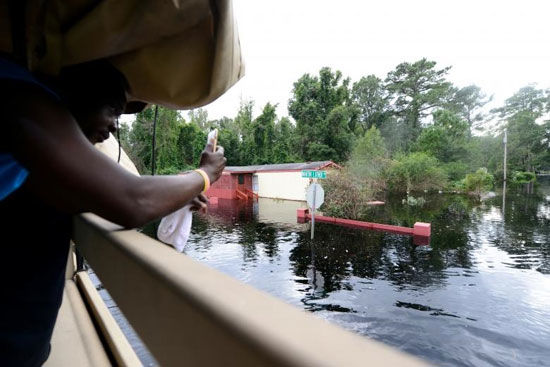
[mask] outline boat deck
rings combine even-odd
[[[111,363],[99,336],[96,330],[75,282],[70,279],[66,281],[63,300],[55,327],[52,339],[52,348],[50,356],[44,365],[46,367],[75,366],[90,367],[111,366]]]

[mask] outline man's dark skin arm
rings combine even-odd
[[[135,176],[129,173],[96,149],[89,142],[68,110],[42,90],[26,85],[13,85],[3,97],[4,110],[9,114],[4,122],[7,134],[1,134],[0,143],[1,150],[9,152],[30,172],[28,180],[29,187],[46,202],[71,213],[90,211],[119,224],[129,227],[136,227],[177,210],[198,196],[204,188],[203,177],[194,171],[176,176]],[[212,153],[212,147],[207,146],[201,158],[200,166],[208,175],[212,183],[218,179],[225,165],[222,147]]]

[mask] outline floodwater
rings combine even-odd
[[[550,180],[540,180],[535,193],[529,195],[509,190],[504,201],[501,192],[480,202],[461,195],[424,195],[425,205],[412,207],[402,203],[402,198],[389,198],[386,205],[372,209],[366,220],[411,227],[416,221],[431,222],[432,236],[428,246],[416,245],[410,236],[347,228],[321,223],[316,224],[314,241],[310,240],[309,224],[296,224],[296,210],[300,203],[260,199],[258,203],[246,205],[220,201],[219,205],[210,207],[208,215],[195,215],[192,233],[186,251],[189,256],[283,300],[352,331],[393,346],[440,366],[550,366]]]

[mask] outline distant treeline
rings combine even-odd
[[[408,191],[464,186],[468,174],[480,174],[480,181],[487,181],[486,174],[502,178],[503,130],[508,129],[508,169],[510,178],[517,172],[550,171],[550,122],[544,120],[550,111],[550,91],[539,89],[533,85],[526,86],[505,101],[504,106],[485,112],[484,106],[491,100],[476,86],[457,87],[446,79],[450,67],[438,68],[436,62],[422,59],[413,63],[403,62],[382,79],[374,75],[368,75],[353,83],[339,71],[323,68],[318,75],[305,74],[294,83],[288,105],[290,117],[277,116],[275,104],[267,103],[259,116],[253,116],[254,101],[243,101],[236,116],[211,121],[203,109],[191,110],[186,118],[176,111],[159,108],[156,145],[156,165],[159,174],[176,173],[196,166],[205,143],[208,130],[215,127],[219,129],[219,143],[224,146],[229,165],[243,165],[328,160],[332,160],[348,167],[350,183],[371,195],[382,190]],[[121,130],[122,143],[142,174],[149,174],[151,165],[152,126],[154,111],[150,108],[139,114],[131,129],[124,125]]]

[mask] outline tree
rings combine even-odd
[[[295,145],[294,138],[294,134],[295,128],[294,126],[287,117],[282,117],[278,122],[275,127],[275,143],[273,149],[273,163],[290,163],[296,161],[294,146]]]
[[[492,110],[491,112],[496,113],[501,118],[506,119],[520,112],[529,112],[536,119],[542,116],[547,108],[548,98],[543,90],[535,88],[535,85],[529,85],[522,88],[511,97],[506,100],[504,106]]]
[[[294,85],[288,107],[290,115],[296,120],[296,132],[300,149],[300,154],[304,160],[326,160],[330,159],[338,161],[345,160],[351,147],[349,142],[352,138],[351,129],[354,125],[356,116],[351,105],[349,86],[349,79],[342,80],[342,75],[340,71],[333,72],[327,67],[320,69],[318,78],[305,73]]]
[[[205,109],[199,108],[195,109],[193,109],[188,112],[188,117],[191,123],[195,124],[202,130],[210,130],[212,126],[211,127],[212,123],[208,120],[208,113]]]
[[[120,122],[118,126],[118,132],[117,132],[119,139],[119,143],[124,151],[129,152],[131,148],[130,131],[130,126],[124,122]]]
[[[384,140],[379,130],[373,125],[356,143],[347,165],[352,175],[355,176],[355,180],[361,183],[370,197],[386,188],[386,172],[391,162],[388,157]]]
[[[542,155],[549,151],[548,141],[544,142],[545,129],[548,124],[542,125],[537,124],[535,120],[536,113],[534,114],[529,111],[523,111],[515,114],[507,119],[508,139],[508,155],[509,169],[512,170],[532,172],[537,168],[533,165],[537,162],[537,156]]]
[[[254,145],[254,151],[253,164],[266,164],[273,163],[273,148],[275,140],[275,130],[276,106],[269,103],[267,103],[264,107],[262,114],[255,119],[252,124],[252,130]]]
[[[403,118],[396,116],[390,116],[380,128],[380,131],[386,143],[386,147],[390,155],[392,156],[398,153],[407,152],[411,143],[413,134],[411,126]]]
[[[394,71],[389,72],[385,81],[387,90],[389,91],[394,103],[395,113],[404,118],[411,127],[414,138],[419,135],[422,119],[428,115],[436,107],[442,107],[447,103],[450,97],[451,89],[451,84],[445,78],[450,68],[436,69],[436,62],[424,58],[411,64],[407,62],[402,63],[397,66]]]
[[[162,174],[171,173],[175,173],[181,170],[181,160],[178,154],[177,143],[180,128],[182,123],[181,119],[176,110],[169,109],[159,106],[158,111],[156,131],[156,147],[155,151],[156,159],[156,173]],[[148,108],[136,115],[136,119],[129,134],[130,145],[128,153],[141,174],[151,174],[151,168],[153,125],[155,108]]]
[[[159,106],[158,111],[156,133],[156,163],[157,173],[162,174],[173,174],[181,171],[181,159],[177,147],[177,142],[179,133],[182,123],[181,119],[177,111]],[[155,111],[151,111],[149,118],[153,117]]]
[[[481,110],[486,104],[492,100],[492,97],[487,97],[477,85],[470,85],[459,89],[455,89],[449,105],[449,109],[454,112],[468,122],[470,129],[474,128],[476,124],[481,122],[485,117],[484,113]]]
[[[340,162],[346,161],[353,145],[354,137],[349,127],[351,118],[350,116],[353,112],[348,106],[340,105],[332,109],[326,118],[325,123],[322,127],[321,131],[323,135],[323,143],[335,152],[330,155],[320,156],[315,160],[333,160]]]
[[[198,167],[200,161],[200,157],[206,143],[207,135],[205,131],[201,130],[199,126],[194,122],[190,122],[188,123],[183,123],[180,129],[177,141],[177,156],[179,157],[180,161],[177,167],[181,170],[189,170]]]
[[[218,141],[220,145],[224,147],[225,151],[225,156],[227,159],[227,165],[231,166],[235,166],[242,165],[240,154],[240,138],[237,129],[232,126],[235,124],[229,124],[227,119],[224,124],[220,128],[218,136]]]
[[[254,138],[252,129],[253,117],[253,111],[254,101],[241,101],[241,104],[235,120],[235,126],[237,127],[240,138],[239,156],[241,165],[251,165],[255,160],[255,153]]]
[[[548,109],[548,99],[547,92],[530,85],[522,88],[511,97],[507,99],[502,107],[492,110],[492,112],[497,114],[504,121],[504,125],[508,130],[508,156],[510,170],[524,171],[531,172],[543,166],[545,161],[540,158],[548,156],[550,140],[550,122],[538,122]]]
[[[362,77],[358,82],[354,83],[352,90],[352,97],[353,101],[359,110],[358,122],[361,129],[361,135],[373,126],[380,127],[389,116],[390,112],[389,98],[388,93],[383,84],[382,80],[374,75],[369,75],[366,77]]]
[[[152,137],[153,125],[153,120],[149,116],[152,109],[146,109],[136,115],[136,118],[129,133],[129,148],[127,152],[129,156],[136,166],[140,174],[151,174]]]
[[[468,162],[468,171],[472,172],[481,167],[485,167],[497,177],[502,177],[503,149],[502,136],[485,135],[483,136],[472,136],[468,141],[466,145],[466,150],[468,153],[467,164]]]
[[[466,154],[465,146],[469,135],[469,124],[452,112],[447,110],[440,110],[433,113],[434,124],[424,129],[418,138],[414,147],[416,151],[422,151],[432,155],[442,162],[453,162],[465,158]]]

